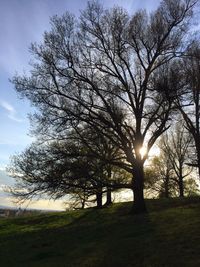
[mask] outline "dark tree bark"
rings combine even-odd
[[[179,195],[180,197],[184,197],[184,188],[183,179],[179,179],[179,184],[178,182],[179,188]]]
[[[164,182],[164,192],[165,198],[169,198],[169,182],[170,178],[168,173],[166,176],[166,178]]]
[[[105,206],[108,206],[112,204],[112,192],[111,188],[107,187],[106,196],[106,201]]]
[[[133,176],[133,183],[134,201],[132,210],[134,214],[144,213],[147,211],[146,208],[144,197],[144,190],[143,192],[144,184],[144,172],[143,165],[141,164],[139,165],[138,163],[138,165],[135,169],[134,167]]]
[[[106,201],[105,206],[108,206],[112,204],[112,191],[111,187],[107,186],[106,195]],[[108,164],[107,169],[107,171],[108,181],[112,179],[112,169],[110,164]],[[109,152],[109,159],[111,155],[110,154]]]
[[[100,190],[96,192],[96,199],[97,207],[96,205],[97,209],[101,209],[102,207],[102,199],[103,195],[102,190],[101,188]]]

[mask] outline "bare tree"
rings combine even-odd
[[[168,198],[173,196],[176,189],[175,190],[176,185],[174,181],[174,175],[172,166],[170,161],[169,156],[165,151],[161,151],[159,156],[155,156],[151,161],[151,167],[146,167],[145,170],[145,185],[146,193],[151,197],[161,197]]]
[[[182,60],[180,64],[180,77],[185,81],[184,92],[182,96],[177,99],[177,106],[181,113],[186,124],[187,129],[192,134],[195,150],[195,156],[192,161],[189,165],[193,166],[198,168],[199,176],[200,178],[200,46],[198,41],[193,41],[189,46],[185,55]]]
[[[124,156],[124,160],[114,163],[132,174],[132,189],[134,193],[134,204],[133,209],[135,213],[146,212],[143,190],[144,184],[144,165],[149,151],[157,139],[168,127],[167,123],[172,103],[171,97],[163,97],[160,91],[169,91],[172,84],[162,82],[158,83],[160,68],[174,59],[182,50],[182,44],[187,36],[187,31],[193,8],[197,0],[163,0],[157,10],[149,15],[144,11],[139,11],[131,16],[121,8],[113,8],[107,11],[99,4],[95,2],[89,2],[87,8],[83,11],[79,21],[67,13],[60,17],[56,16],[51,19],[52,28],[50,32],[45,32],[43,44],[33,44],[31,50],[35,58],[30,76],[17,76],[13,78],[13,82],[20,95],[29,99],[37,107],[38,113],[34,116],[37,123],[36,132],[39,138],[48,139],[62,138],[68,129],[74,128],[81,133],[82,126],[89,125],[97,132],[105,136],[119,149]],[[140,150],[144,146],[148,147],[146,155],[142,158]],[[167,68],[164,77],[168,78]]]
[[[171,128],[169,132],[162,137],[160,144],[160,149],[166,154],[171,166],[171,169],[174,173],[173,178],[172,178],[176,183],[178,187],[179,191],[179,196],[182,197],[184,196],[184,182],[186,178],[187,177],[191,174],[192,170],[193,169],[185,164],[188,162],[189,154],[189,148],[191,144],[192,138],[192,137],[185,128],[184,122],[180,121],[172,128]],[[167,161],[166,164],[168,164]]]

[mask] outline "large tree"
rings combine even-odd
[[[149,14],[144,11],[139,11],[130,16],[126,11],[118,7],[106,10],[96,2],[89,2],[87,7],[81,14],[79,21],[67,13],[60,17],[56,16],[51,19],[52,29],[44,34],[44,40],[42,44],[33,44],[31,50],[35,58],[30,76],[17,76],[13,78],[13,82],[20,95],[29,99],[37,108],[38,112],[35,116],[37,124],[36,134],[44,139],[64,138],[67,130],[73,128],[80,132],[85,125],[89,125],[97,132],[107,137],[121,152],[124,156],[124,160],[114,163],[132,174],[132,189],[134,193],[134,212],[138,213],[146,211],[143,192],[144,182],[144,165],[149,151],[157,139],[168,127],[167,122],[169,118],[172,101],[170,94],[165,95],[159,92],[169,92],[171,84],[168,80],[168,67],[164,73],[159,70],[169,64],[183,49],[182,43],[187,36],[187,30],[196,0],[163,0],[157,10]],[[142,157],[140,151],[143,146],[146,146],[147,153]]]

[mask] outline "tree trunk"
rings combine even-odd
[[[198,146],[198,149],[197,149],[198,175],[199,175],[199,179],[200,179],[200,150]],[[199,146],[199,145],[198,145]]]
[[[184,192],[183,179],[182,178],[180,179],[179,177],[179,185],[178,183],[179,187],[179,195],[180,197],[184,197]]]
[[[145,203],[144,198],[144,173],[143,164],[141,163],[134,167],[133,176],[133,191],[134,195],[133,212],[134,214],[138,214],[147,212]]]
[[[106,197],[106,201],[105,205],[108,206],[112,204],[112,192],[110,187],[108,185],[107,188]],[[107,179],[110,180],[111,180],[112,172],[111,166],[112,165],[108,164],[107,169]]]
[[[164,188],[165,192],[164,191],[165,198],[169,198],[169,175],[166,175],[166,179],[164,184]]]
[[[112,192],[110,188],[108,186],[107,188],[106,197],[106,201],[105,205],[108,206],[112,204]]]
[[[198,167],[197,165],[199,178],[200,180],[200,140],[199,135],[193,135],[193,136],[195,140],[196,155],[197,159],[197,163]]]
[[[81,209],[84,209],[85,207],[85,200],[82,200],[81,205]]]
[[[96,192],[96,200],[97,206],[95,206],[99,209],[102,208],[102,199],[103,193],[102,195],[102,190],[98,190],[100,191]]]
[[[178,180],[179,194],[180,197],[184,197],[184,192],[183,177],[183,165],[184,164],[180,163],[179,175]]]

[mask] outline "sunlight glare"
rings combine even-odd
[[[149,154],[150,158],[151,157],[159,156],[160,155],[160,151],[159,147],[155,146],[153,146],[150,151]]]
[[[142,147],[140,150],[140,154],[142,158],[146,155],[147,151],[145,147]]]
[[[148,154],[148,157],[152,157],[159,156],[160,154],[160,150],[157,146],[153,146]],[[142,158],[146,155],[147,151],[146,147],[143,146],[140,150],[140,154]]]

